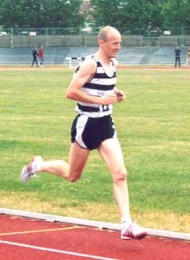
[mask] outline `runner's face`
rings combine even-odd
[[[111,32],[108,34],[108,38],[106,42],[104,42],[104,46],[105,46],[104,50],[106,55],[110,58],[114,58],[116,57],[118,53],[121,48],[121,35],[117,31],[115,32]]]

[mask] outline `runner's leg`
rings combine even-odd
[[[63,160],[61,160],[43,161],[42,166],[40,171],[43,172],[47,172],[64,178],[69,180],[73,182],[80,178],[81,175],[87,161],[89,154],[89,150],[81,148],[77,143],[72,143],[70,149],[69,164]]]
[[[119,208],[120,214],[121,214],[121,218],[128,216],[129,216],[130,219],[129,202],[129,198],[127,182],[127,171],[124,164],[124,160],[122,152],[121,147],[117,138],[106,139],[100,146],[98,150],[100,154],[106,163],[109,170],[110,170],[113,180],[113,189],[114,197]]]

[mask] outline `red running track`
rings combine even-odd
[[[190,242],[168,239],[164,239],[153,237],[148,237],[142,240],[121,240],[119,231],[102,230],[81,226],[77,226],[60,223],[41,221],[18,217],[13,217],[5,215],[0,215],[0,260],[81,260],[81,259],[122,260],[190,260]]]

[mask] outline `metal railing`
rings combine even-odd
[[[93,46],[97,46],[97,39],[95,35],[2,35],[0,38],[0,48],[6,48],[25,47],[29,47],[33,48],[34,46],[38,47],[42,45],[46,47],[70,47],[74,46],[78,47],[85,46],[89,47]],[[132,46],[136,47],[141,46],[177,46],[175,45],[184,46],[190,46],[190,35],[175,35],[177,36],[172,35],[156,37],[145,37],[138,35],[122,35],[122,46]]]

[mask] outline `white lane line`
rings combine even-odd
[[[103,260],[117,260],[119,259],[113,258],[109,258],[98,256],[85,254],[73,252],[69,251],[53,249],[54,248],[48,248],[36,246],[20,243],[13,242],[9,241],[0,240],[0,244],[4,244],[11,245],[15,246],[28,248],[38,250],[44,251],[57,253],[69,255],[73,255],[74,256],[87,258]]]

